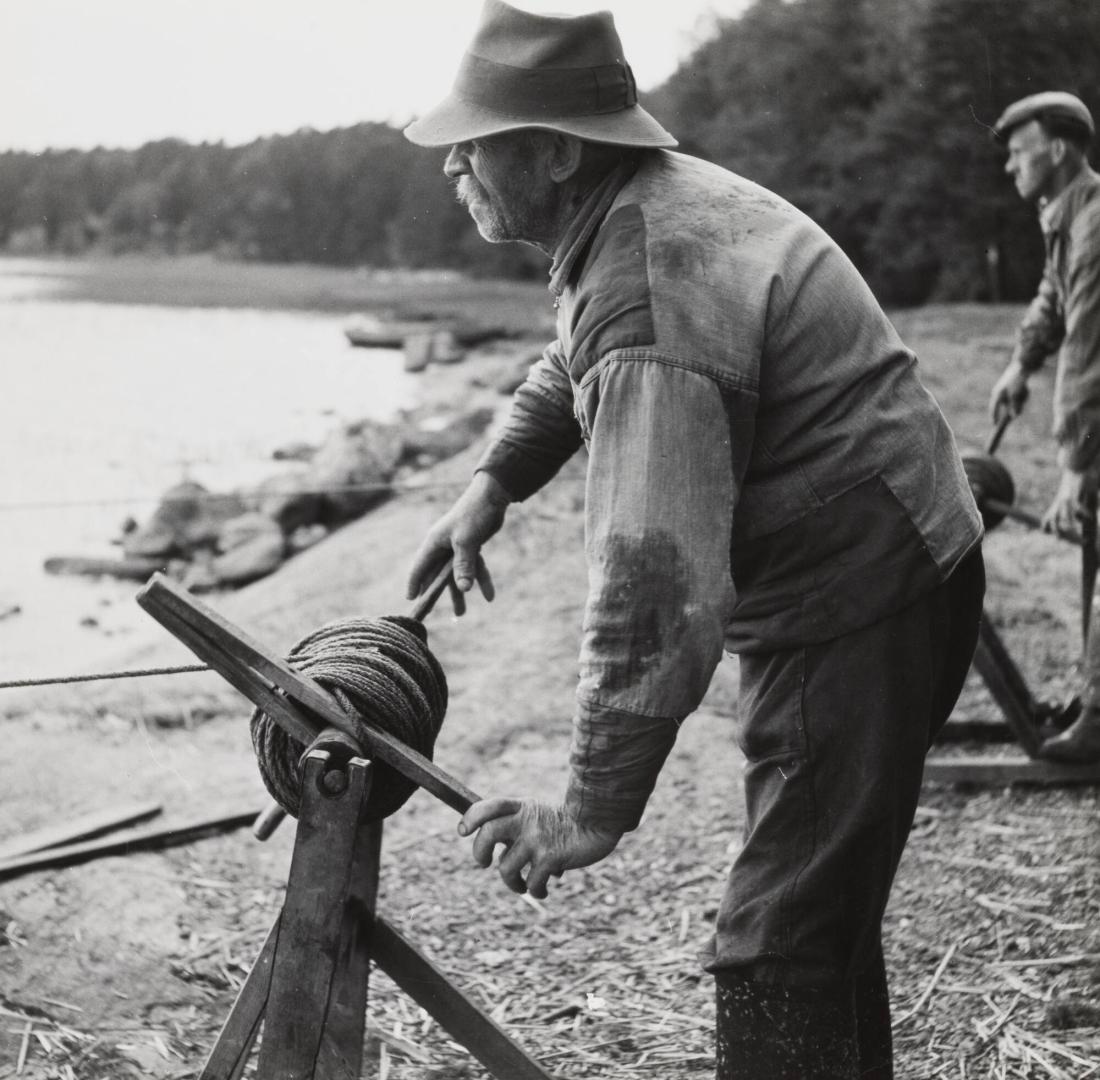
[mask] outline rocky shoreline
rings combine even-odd
[[[463,451],[484,434],[540,352],[542,341],[517,338],[487,342],[445,362],[416,368],[422,381],[419,405],[387,423],[366,418],[339,424],[320,445],[293,444],[281,447],[272,454],[279,466],[262,482],[250,488],[216,492],[188,479],[165,491],[151,515],[144,522],[129,518],[120,524],[117,558],[86,557],[78,554],[50,556],[43,564],[46,572],[143,581],[158,570],[166,573],[194,592],[234,589],[268,576],[288,560],[388,500],[394,492],[417,485],[430,467]]]

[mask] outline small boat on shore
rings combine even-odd
[[[409,339],[427,337],[445,333],[450,334],[459,346],[467,348],[495,339],[510,336],[503,327],[475,323],[468,320],[443,318],[393,320],[364,317],[346,328],[345,335],[353,346],[373,348],[404,348]]]

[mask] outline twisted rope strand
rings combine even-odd
[[[208,671],[212,670],[208,665],[187,665],[179,666],[117,671],[80,675],[58,676],[0,681],[0,690],[40,686],[88,682],[106,680]]]
[[[329,690],[358,726],[380,728],[430,759],[447,707],[447,684],[442,668],[427,646],[427,633],[421,623],[404,616],[385,616],[377,619],[359,618],[342,619],[315,630],[295,644],[287,658],[291,666]],[[297,817],[300,798],[302,744],[292,738],[258,707],[249,721],[253,744],[265,788],[288,813]],[[391,767],[376,761],[366,813],[367,820],[375,821],[394,813],[415,791],[416,785]]]

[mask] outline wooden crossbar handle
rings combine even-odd
[[[1011,413],[1005,412],[997,423],[987,443],[986,450],[987,455],[992,456],[996,451],[1013,417]]]
[[[268,840],[274,833],[287,815],[287,811],[277,802],[271,801],[252,823],[252,832],[254,837],[261,842]]]
[[[149,613],[299,741],[308,744],[330,725],[364,742],[368,755],[389,765],[461,814],[481,797],[419,753],[382,730],[357,723],[323,687],[302,674],[159,572],[138,593],[137,602]],[[445,587],[451,569],[440,572],[429,591],[436,589],[436,599]]]
[[[983,498],[981,502],[981,507],[988,510],[1021,523],[1034,531],[1042,531],[1042,520],[1034,514],[998,500]],[[1063,541],[1081,547],[1082,541],[1080,534],[1060,533],[1050,534]]]
[[[448,586],[453,573],[453,558],[447,560],[429,586],[414,600],[410,609],[407,613],[408,617],[421,622],[432,609],[439,598]]]

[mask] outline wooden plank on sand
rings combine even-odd
[[[954,757],[950,758],[930,758],[925,761],[924,782],[995,784],[1025,783],[1054,785],[1084,783],[1100,783],[1100,763],[1076,765],[1030,758]]]
[[[192,821],[140,832],[130,831],[98,839],[48,849],[0,862],[0,882],[35,870],[69,866],[103,857],[157,849],[188,843],[207,836],[251,825],[258,815],[256,807],[245,811],[235,811]]]
[[[21,835],[0,843],[0,862],[38,851],[91,838],[99,834],[152,818],[161,812],[162,806],[154,803],[132,803],[91,811],[72,821],[57,825],[51,825]]]

